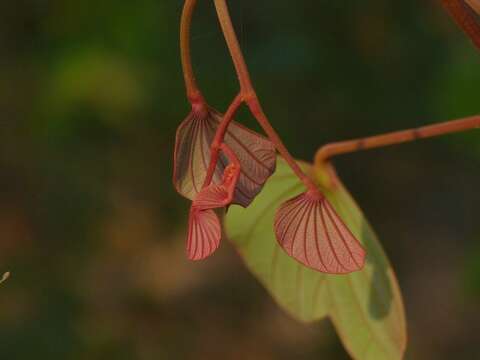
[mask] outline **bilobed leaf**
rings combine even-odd
[[[201,191],[208,169],[211,155],[210,146],[223,115],[211,108],[209,108],[203,112],[193,110],[177,129],[174,159],[174,169],[173,180],[175,187],[180,194],[191,200],[195,199],[197,194]],[[233,203],[247,207],[261,190],[265,182],[275,170],[276,160],[276,151],[273,142],[234,121],[229,125],[224,141],[238,158],[241,166],[241,170],[235,191]],[[229,163],[228,157],[221,153],[213,179],[213,183],[220,183],[223,172]]]
[[[217,215],[212,209],[202,210],[192,206],[190,210],[186,250],[188,259],[195,261],[202,260],[214,253],[219,246],[221,238],[221,226]]]
[[[332,320],[340,335],[345,346],[353,358],[361,360],[392,359],[402,359],[406,346],[406,325],[403,301],[396,277],[376,235],[359,208],[339,180],[339,186],[334,190],[325,193],[351,230],[359,239],[365,247],[367,252],[367,261],[364,270],[344,276],[329,276],[329,290],[332,307],[330,313]]]
[[[277,208],[286,200],[304,191],[303,186],[283,163],[280,161],[274,176],[270,178],[262,192],[247,210],[235,206],[230,208],[225,219],[225,225],[228,238],[233,241],[250,269],[283,307],[294,316],[304,321],[311,321],[321,319],[327,315],[328,303],[316,300],[323,298],[326,291],[325,276],[319,272],[306,268],[286,254],[277,243],[273,231],[274,216]]]
[[[288,254],[308,267],[321,272],[332,274],[345,274],[363,269],[365,261],[365,250],[343,222],[324,195],[317,193],[305,192],[283,203],[277,211],[275,218],[274,227],[277,239],[280,245]]]
[[[346,275],[328,275],[309,269],[285,254],[278,244],[274,234],[273,224],[276,210],[282,203],[305,190],[303,186],[283,161],[279,160],[276,171],[260,194],[247,210],[232,206],[226,217],[226,231],[229,238],[238,249],[250,270],[264,285],[278,303],[299,320],[306,321],[314,321],[329,315],[346,349],[353,358],[359,360],[398,360],[403,358],[406,342],[406,325],[402,297],[392,268],[376,236],[356,204],[340,182],[332,190],[322,189],[334,209],[367,251],[367,259],[363,270]],[[325,169],[317,169],[317,179],[326,178]],[[312,171],[308,165],[302,165],[307,172]]]

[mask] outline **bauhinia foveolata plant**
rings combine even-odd
[[[304,265],[317,271],[332,274],[345,274],[361,270],[365,262],[366,251],[331,205],[313,179],[302,170],[283,143],[264,112],[251,80],[229,13],[226,0],[213,0],[221,27],[239,80],[239,90],[224,115],[213,109],[206,101],[195,79],[190,52],[190,34],[191,22],[197,0],[186,0],[181,18],[181,56],[187,94],[192,110],[179,127],[176,138],[173,181],[178,192],[192,201],[189,220],[187,242],[187,255],[190,260],[200,260],[209,256],[218,248],[222,232],[220,220],[214,209],[227,208],[234,203],[247,208],[275,170],[277,150],[304,186],[306,191],[282,204],[278,209],[272,226],[278,242],[286,253]],[[330,159],[336,155],[385,146],[476,128],[480,126],[480,115],[467,118],[360,139],[327,144],[320,148],[315,157],[315,169],[331,168]],[[480,7],[480,0],[451,1],[443,0],[445,6],[476,44],[480,48],[480,28],[477,13]],[[236,113],[242,105],[246,105],[268,137],[257,134],[234,121]],[[336,178],[333,174],[323,183],[335,188]]]

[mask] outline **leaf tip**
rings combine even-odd
[[[221,227],[218,217],[212,209],[203,210],[192,207],[190,212],[189,221],[187,241],[187,256],[189,260],[196,261],[202,260],[213,254],[219,247],[221,236]]]

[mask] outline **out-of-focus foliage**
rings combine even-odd
[[[246,268],[227,241],[209,261],[191,264],[184,257],[188,203],[175,193],[170,180],[175,129],[189,110],[184,94],[177,42],[181,1],[138,0],[134,2],[77,0],[0,0],[0,272],[11,271],[14,276],[0,286],[0,359],[182,359],[349,359],[328,322],[302,326],[279,309]],[[465,116],[480,111],[476,97],[480,67],[480,57],[435,1],[287,1],[231,1],[232,14],[266,112],[296,157],[310,160],[317,147],[327,141],[340,140]],[[474,289],[480,277],[471,267],[480,261],[478,216],[480,165],[478,133],[464,134],[335,159],[337,170],[377,231],[397,273],[406,303],[410,339],[406,359],[478,359],[478,296]],[[222,111],[238,88],[211,2],[200,1],[192,35],[195,69],[211,105]],[[239,121],[252,125],[251,118],[239,116]]]
[[[226,231],[251,270],[269,290],[274,298],[297,318],[308,322],[329,316],[337,329],[337,333],[353,358],[360,360],[391,359],[403,359],[406,343],[406,328],[403,302],[394,273],[373,231],[346,190],[339,184],[332,189],[321,188],[338,213],[367,250],[368,256],[364,270],[347,275],[327,275],[308,269],[288,256],[278,244],[272,229],[276,210],[281,204],[304,191],[304,186],[283,161],[279,161],[275,174],[251,207],[247,209],[236,208],[231,210],[226,217]],[[320,178],[327,177],[323,169],[318,169]],[[307,173],[313,173],[308,165],[303,167]]]

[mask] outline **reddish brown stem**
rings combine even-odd
[[[229,125],[233,119],[236,113],[243,102],[243,97],[239,93],[230,105],[223,118],[216,132],[213,140],[211,146],[211,154],[209,166],[207,170],[207,173],[203,187],[210,185],[215,171],[218,160],[220,150],[227,130]]]
[[[310,191],[318,193],[318,189],[312,181],[301,169],[297,163],[293,158],[275,130],[271,125],[263,111],[259,102],[255,96],[246,100],[248,106],[250,110],[261,126],[275,145],[278,151],[280,152],[294,172],[300,179]]]
[[[465,0],[465,1],[476,13],[480,15],[480,0]]]
[[[473,116],[466,118],[440,123],[407,130],[393,132],[385,134],[358,139],[327,144],[320,148],[317,152],[315,158],[316,165],[321,165],[334,156],[338,155],[398,144],[414,141],[420,139],[432,137],[479,128],[480,128],[480,116]]]
[[[461,27],[464,31],[472,40],[476,46],[480,49],[480,24],[474,15],[473,10],[477,11],[480,6],[478,0],[469,0],[470,8],[464,0],[442,0],[443,4],[445,8],[455,20],[459,27]]]
[[[281,139],[270,123],[262,108],[252,84],[246,63],[233,26],[227,5],[225,0],[214,0],[215,5],[220,24],[223,32],[239,79],[241,91],[243,98],[253,115],[257,120],[279,152],[287,162],[294,172],[311,192],[318,193],[318,189],[312,181],[300,168],[281,140]]]
[[[241,91],[244,95],[254,92],[247,66],[237,38],[225,0],[214,0],[215,5],[220,24],[228,46],[236,71],[239,80]]]
[[[199,104],[201,105],[205,103],[202,95],[198,87],[194,73],[191,59],[190,42],[190,37],[192,18],[196,6],[197,0],[185,0],[181,18],[180,33],[180,39],[181,59],[185,83],[187,96],[192,105]]]

